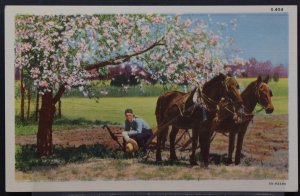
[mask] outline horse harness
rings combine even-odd
[[[183,117],[190,117],[192,116],[194,112],[196,107],[199,106],[202,108],[204,119],[203,117],[203,121],[207,120],[207,118],[206,111],[213,112],[214,112],[219,109],[217,107],[221,100],[218,102],[212,99],[205,94],[201,89],[200,85],[198,83],[198,86],[193,96],[193,104],[189,107],[186,109],[185,110],[184,104],[176,104],[180,112],[180,115]],[[222,83],[224,84],[226,91],[226,95],[228,95],[229,91],[228,89],[228,85],[230,78],[231,77],[226,77],[225,82]],[[229,107],[225,106],[224,108],[233,115],[237,116],[237,114],[234,108],[233,112]],[[230,101],[227,104],[227,105],[234,104],[234,103],[230,97],[228,96],[226,96],[225,100],[226,99]],[[212,104],[212,105],[216,107],[213,109],[208,106],[205,102]],[[188,97],[186,97],[183,101],[183,103],[187,101]],[[190,113],[188,114],[185,112],[188,111],[191,109],[192,109]],[[198,93],[198,97],[195,97],[195,93]]]
[[[255,111],[253,115],[253,113],[246,113],[245,110],[241,111],[240,112],[241,116],[245,117],[244,118],[243,122],[247,121],[251,121],[251,119],[253,123],[253,118],[254,114],[256,114],[265,109],[265,108],[262,104],[260,100],[261,96],[260,91],[259,92],[260,88],[265,84],[261,83],[257,88],[256,86],[255,95],[257,99],[257,103],[261,106],[261,108]],[[270,88],[271,95],[272,97],[272,91]],[[226,107],[225,109],[227,109]]]

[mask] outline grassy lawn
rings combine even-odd
[[[145,119],[149,124],[153,128],[156,124],[155,115],[156,97],[122,97],[118,98],[101,98],[98,102],[94,99],[82,98],[62,98],[62,115],[67,119],[74,120],[68,123],[64,124],[60,124],[54,123],[53,130],[69,129],[77,127],[82,127],[89,126],[93,124],[97,121],[106,121],[118,123],[120,124],[124,123],[124,110],[127,108],[132,108],[135,113],[139,116]],[[16,123],[16,135],[35,134],[37,131],[37,125],[34,123],[29,123],[25,125],[21,125],[18,123]],[[18,106],[20,105],[20,100],[15,100],[16,108],[16,114],[19,114],[20,110]],[[73,121],[76,120],[83,122],[81,123],[74,123]]]
[[[91,100],[83,98],[68,98],[62,99],[63,114],[67,117],[72,119],[74,118],[83,117],[90,120],[107,120],[120,123],[124,123],[124,110],[127,108],[132,108],[135,113],[140,116],[144,118],[153,126],[155,116],[154,112],[156,103],[156,97],[121,97],[119,98],[104,98],[100,99],[98,103],[94,100]]]
[[[157,97],[120,97],[100,98],[100,100],[77,97],[68,97],[66,98],[62,98],[62,114],[66,120],[64,124],[64,122],[59,123],[55,122],[53,128],[55,130],[59,130],[68,128],[89,126],[92,124],[96,124],[102,121],[106,121],[118,123],[124,123],[124,115],[123,113],[126,108],[132,108],[137,115],[145,119],[150,124],[151,128],[156,126],[155,113],[155,109]],[[275,110],[273,114],[288,114],[288,79],[280,79],[280,82],[272,82],[269,84],[272,89],[274,95],[272,99]],[[16,122],[16,135],[23,134],[34,134],[38,130],[35,121],[24,126]],[[251,81],[255,80],[254,78],[238,80],[242,88],[247,86]],[[20,111],[20,99],[15,99],[15,107],[16,115],[19,115]],[[31,109],[33,113],[35,103],[33,100]],[[263,110],[260,114],[264,114]]]

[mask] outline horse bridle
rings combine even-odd
[[[225,86],[226,91],[226,95],[225,99],[230,101],[230,103],[234,104],[236,104],[234,103],[238,101],[233,101],[231,97],[229,96],[229,92],[228,85],[230,84],[228,84],[231,78],[232,77],[226,77],[224,82],[223,83],[224,87]]]
[[[232,104],[236,103],[230,98],[229,93],[229,89],[228,87],[229,83],[228,85],[230,78],[231,80],[231,77],[227,77],[226,75],[225,81],[222,81],[222,84],[225,86],[226,92],[225,100],[227,100]],[[217,106],[218,103],[220,103],[210,98],[204,93],[203,92],[202,90],[201,92],[201,97],[205,99],[206,99],[206,101],[214,105],[215,106]]]
[[[262,108],[255,112],[260,112],[262,110],[267,108],[262,104],[260,100],[261,96],[261,95],[259,91],[262,86],[264,83],[263,82],[257,87],[256,88],[256,92],[255,93],[257,100],[257,102]],[[269,86],[268,88],[270,89]]]
[[[234,106],[236,102],[239,102],[237,101],[233,101],[231,97],[229,95],[229,91],[228,86],[229,80],[232,78],[230,77],[226,77],[225,80],[226,81],[222,83],[224,84],[226,91],[226,93],[227,97],[226,95],[225,100],[227,100],[231,103],[227,103],[225,107],[223,108],[225,109],[233,115],[236,115],[237,113]],[[240,116],[241,114],[240,118],[242,119],[242,115],[244,112],[244,107],[243,104],[240,108]],[[231,105],[230,104],[232,105],[234,109],[233,110],[227,107]]]

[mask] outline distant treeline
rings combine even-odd
[[[254,58],[250,58],[247,62],[243,64],[231,65],[225,65],[225,69],[227,70],[229,74],[240,77],[256,77],[259,75],[269,75],[273,78],[284,78],[288,77],[288,67],[281,64],[273,66],[272,62],[270,61],[260,62]]]

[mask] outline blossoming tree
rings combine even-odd
[[[52,127],[55,110],[55,106],[65,91],[75,87],[82,91],[84,95],[88,94],[88,87],[90,80],[96,73],[90,70],[98,70],[108,65],[117,65],[129,61],[138,61],[143,63],[144,67],[150,71],[157,80],[164,77],[169,81],[179,84],[183,82],[196,83],[202,83],[216,74],[223,71],[222,66],[226,57],[224,48],[228,47],[228,41],[221,32],[217,33],[210,30],[205,21],[198,20],[184,19],[177,15],[137,14],[128,14],[122,15],[115,14],[111,15],[17,15],[15,22],[16,27],[15,60],[15,66],[23,71],[24,79],[31,82],[42,96],[42,101],[38,126],[37,141],[38,156],[47,156],[52,154]]]

